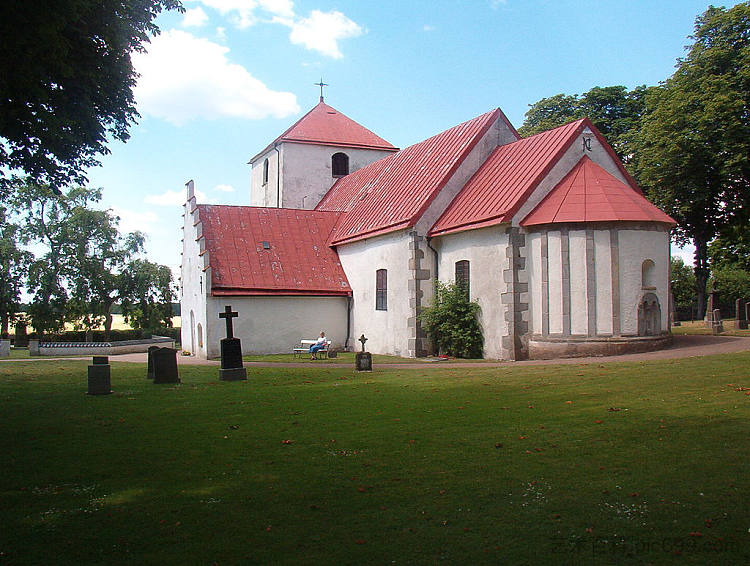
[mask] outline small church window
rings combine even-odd
[[[650,259],[646,259],[642,265],[642,288],[647,289],[656,289],[655,263]]]
[[[332,155],[332,177],[340,177],[345,176],[349,174],[349,158],[345,153],[339,152]]]
[[[376,310],[387,310],[387,269],[380,269],[376,271]]]
[[[462,288],[467,299],[470,297],[470,285],[469,260],[462,260],[455,263],[455,283]]]
[[[269,161],[267,158],[264,160],[263,167],[263,178],[262,182],[264,185],[268,183],[269,173]]]

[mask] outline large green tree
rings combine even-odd
[[[172,326],[172,302],[175,297],[171,271],[167,266],[156,264],[144,259],[135,259],[129,263],[126,269],[122,271],[120,286],[122,296],[121,309],[126,320],[132,327],[153,331],[159,328]]]
[[[647,111],[642,120],[637,146],[638,159],[637,170],[639,181],[646,188],[651,199],[679,222],[674,234],[678,243],[695,245],[695,269],[699,316],[704,316],[706,283],[709,275],[708,244],[718,235],[734,227],[747,226],[750,200],[750,3],[744,2],[729,9],[710,7],[696,20],[694,42],[685,58],[678,61],[676,72],[659,87],[650,89],[646,97]]]
[[[150,36],[160,32],[153,19],[163,10],[182,10],[180,0],[10,0],[0,3],[0,150],[0,185],[9,183],[8,171],[22,172],[36,183],[50,185],[56,193],[64,185],[86,182],[84,169],[98,163],[98,156],[109,152],[106,146],[108,138],[127,141],[129,128],[138,117],[133,96],[137,76],[131,61],[131,53],[144,50]]]
[[[27,271],[27,267],[31,260],[31,254],[20,246],[19,226],[10,220],[7,207],[0,205],[0,273],[2,273],[2,283],[0,287],[0,335],[7,336],[9,330],[9,326],[14,320],[20,309],[20,297]]]

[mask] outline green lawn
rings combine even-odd
[[[311,360],[309,354],[298,356],[291,354],[249,355],[243,356],[244,361],[254,361],[269,363],[279,363],[283,362],[292,363],[304,363],[308,362],[312,365],[344,364],[354,368],[355,360],[355,352],[337,352],[335,359],[322,357],[316,360]],[[418,363],[441,363],[436,357],[414,358],[405,358],[397,356],[372,354],[373,365],[401,363],[407,363],[411,364]],[[466,363],[491,361],[493,360],[475,359],[461,359],[451,358],[445,361]]]
[[[671,330],[673,334],[702,335],[708,335],[712,334],[712,329],[706,326],[705,322],[701,321],[683,321],[680,326],[673,326]],[[735,329],[735,321],[731,319],[723,321],[724,332],[720,334],[724,336],[750,336],[750,329],[744,330]]]
[[[216,367],[181,367],[181,386],[155,386],[145,378],[145,366],[116,362],[112,368],[113,396],[86,396],[86,361],[0,362],[0,565],[9,564],[593,564],[750,564],[750,379],[750,353],[659,362],[483,368],[395,370],[381,364],[374,373],[356,374],[349,367],[311,364],[309,368],[248,368],[248,382],[218,383]]]

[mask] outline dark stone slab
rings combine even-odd
[[[148,363],[147,370],[147,379],[154,379],[154,371],[153,352],[160,348],[157,346],[149,346],[147,352],[147,359]]]
[[[243,366],[241,343],[240,338],[225,338],[220,340],[221,362],[221,369],[227,369],[242,368]]]
[[[93,360],[93,364],[88,366],[88,389],[87,394],[92,395],[106,395],[112,393],[111,386],[111,381],[110,366],[107,362],[107,357],[94,356]],[[104,363],[101,362],[103,358]]]
[[[154,384],[175,383],[180,383],[176,357],[178,349],[166,347],[162,347],[153,351],[151,355],[153,360],[154,380]]]
[[[228,369],[220,368],[219,371],[219,376],[220,380],[225,381],[234,381],[247,380],[247,372],[246,368],[243,367],[239,368],[226,368]]]
[[[736,310],[736,316],[735,325],[736,329],[741,329],[743,330],[748,328],[748,322],[747,318],[746,305],[742,299],[737,299],[735,304]]]
[[[372,371],[372,355],[368,352],[357,352],[355,358],[355,367],[357,371]]]

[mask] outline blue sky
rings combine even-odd
[[[325,101],[398,147],[405,147],[498,106],[516,127],[520,126],[529,104],[549,95],[582,93],[595,86],[656,84],[671,75],[677,58],[684,55],[696,16],[707,8],[706,1],[668,0],[575,1],[571,0],[480,0],[472,1],[184,0],[187,14],[166,13],[157,20],[163,33],[152,41],[148,53],[134,58],[141,77],[135,93],[141,118],[127,143],[111,143],[111,154],[89,173],[90,185],[104,187],[102,206],[112,208],[121,218],[122,231],[143,230],[148,236],[148,258],[177,270],[180,262],[181,214],[185,181],[194,179],[202,203],[249,204],[250,171],[247,161],[319,101],[319,90],[314,84],[322,77],[328,84]]]

